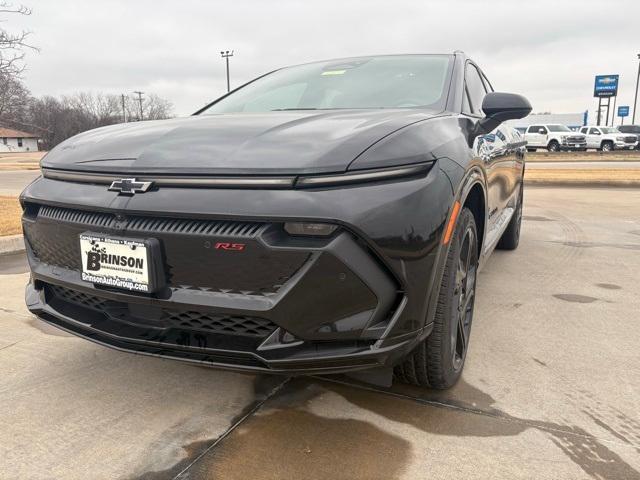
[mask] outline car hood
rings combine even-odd
[[[95,129],[70,138],[53,149],[42,161],[42,167],[82,171],[123,173],[242,174],[327,173],[345,171],[356,157],[377,141],[395,131],[413,123],[434,117],[438,113],[422,109],[299,111],[205,115],[159,121],[150,121],[122,124]]]

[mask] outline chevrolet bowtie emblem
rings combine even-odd
[[[138,181],[134,178],[126,178],[118,180],[112,182],[109,188],[110,191],[116,191],[122,194],[135,195],[133,194],[147,192],[153,184],[153,182],[148,182]]]

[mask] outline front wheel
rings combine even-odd
[[[613,151],[614,147],[613,148],[613,144],[614,143],[606,141],[608,142],[603,142],[601,146],[601,151],[605,152],[609,152]]]
[[[552,140],[548,145],[547,150],[550,152],[557,152],[560,150],[560,146],[558,142],[554,140]]]
[[[461,210],[449,249],[441,282],[432,333],[405,359],[394,370],[396,377],[403,382],[440,389],[445,389],[454,385],[461,375],[467,353],[474,307],[478,258],[478,241],[476,223],[473,215],[467,207]]]

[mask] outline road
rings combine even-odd
[[[17,196],[24,188],[28,184],[41,174],[38,170],[17,170],[1,171],[0,169],[0,195],[9,196]]]
[[[21,293],[28,276],[22,256],[0,259],[0,478],[254,479],[271,478],[338,479],[565,479],[640,480],[640,331],[638,327],[640,252],[640,189],[527,188],[521,244],[516,252],[495,252],[480,275],[475,319],[466,369],[458,386],[444,393],[397,385],[388,390],[364,386],[342,377],[293,379],[232,373],[117,352],[71,336],[32,318],[25,310]]]

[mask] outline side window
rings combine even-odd
[[[589,130],[589,134],[594,135],[600,135],[600,131],[596,128],[592,128]]]
[[[528,133],[538,133],[538,130],[542,127],[540,126],[539,126],[534,125],[530,126],[527,132]]]
[[[587,134],[587,129],[588,131],[587,127],[584,127],[580,129],[580,133]]]
[[[482,115],[482,102],[486,93],[484,85],[477,68],[471,64],[467,64],[466,71],[465,80],[471,106],[471,112],[476,115]]]
[[[547,128],[543,126],[539,127],[539,133],[542,134],[546,135],[548,132]]]

